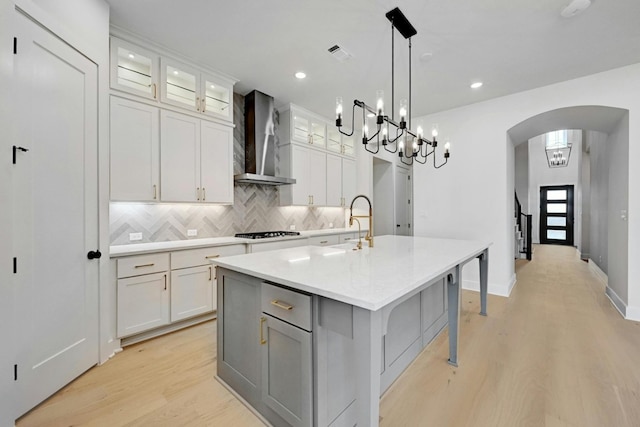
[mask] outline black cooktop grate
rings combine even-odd
[[[257,239],[278,237],[287,236],[296,236],[301,234],[299,232],[291,231],[267,231],[265,232],[261,232],[239,233],[235,234],[235,237],[240,238]]]

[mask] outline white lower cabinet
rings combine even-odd
[[[327,246],[336,245],[340,243],[340,235],[334,234],[335,235],[330,235],[318,236],[310,237],[308,244],[314,246]]]
[[[169,300],[170,286],[168,272],[162,272],[121,279],[117,280],[117,337],[124,337],[165,325],[169,323]]]
[[[171,271],[171,323],[201,314],[209,312],[213,310],[213,265],[194,267]]]

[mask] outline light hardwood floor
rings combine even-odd
[[[489,317],[478,316],[478,293],[464,291],[462,299],[459,369],[446,364],[448,353],[446,329],[416,360],[383,397],[381,404],[381,426],[493,426],[640,426],[640,323],[623,320],[604,295],[604,286],[577,257],[575,249],[557,246],[536,246],[532,262],[517,262],[518,282],[510,298],[489,296]],[[262,426],[257,418],[215,381],[215,321],[129,347],[109,362],[86,373],[18,421],[17,427],[86,425],[107,426]]]

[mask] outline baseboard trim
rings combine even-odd
[[[588,265],[592,272],[594,272],[599,279],[606,285],[608,286],[608,278],[607,274],[603,272],[600,268],[593,260],[589,258],[588,263]]]
[[[125,347],[134,344],[172,332],[201,323],[217,318],[217,312],[212,312],[196,317],[191,318],[178,322],[130,336],[122,338],[120,341],[121,347]]]
[[[623,318],[627,319],[627,309],[626,305],[622,299],[617,295],[613,289],[607,286],[605,290],[606,297],[608,297],[612,304],[622,316]]]
[[[514,274],[511,279],[509,283],[505,285],[501,285],[493,283],[489,283],[488,288],[488,293],[494,295],[506,297],[509,297],[516,283],[516,275]],[[479,281],[473,280],[462,280],[462,288],[466,290],[470,290],[478,292],[480,291]]]
[[[587,252],[583,252],[585,253],[579,253],[580,258],[584,260],[589,260],[590,258],[590,254]]]

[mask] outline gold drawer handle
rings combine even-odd
[[[324,241],[320,241],[320,244],[325,244],[329,242],[326,240],[322,240]]]
[[[280,308],[285,310],[290,311],[294,308],[293,306],[286,303],[281,302],[278,300],[272,300],[271,303],[273,305]]]
[[[218,254],[214,255],[212,255],[204,257],[207,259],[217,258],[221,256]]]
[[[133,268],[137,268],[150,267],[155,265],[155,263],[148,263],[150,264],[137,265]]]
[[[265,317],[261,317],[260,320],[260,344],[263,345],[267,343],[268,342],[264,339],[263,330],[263,323],[265,323],[267,319]]]

